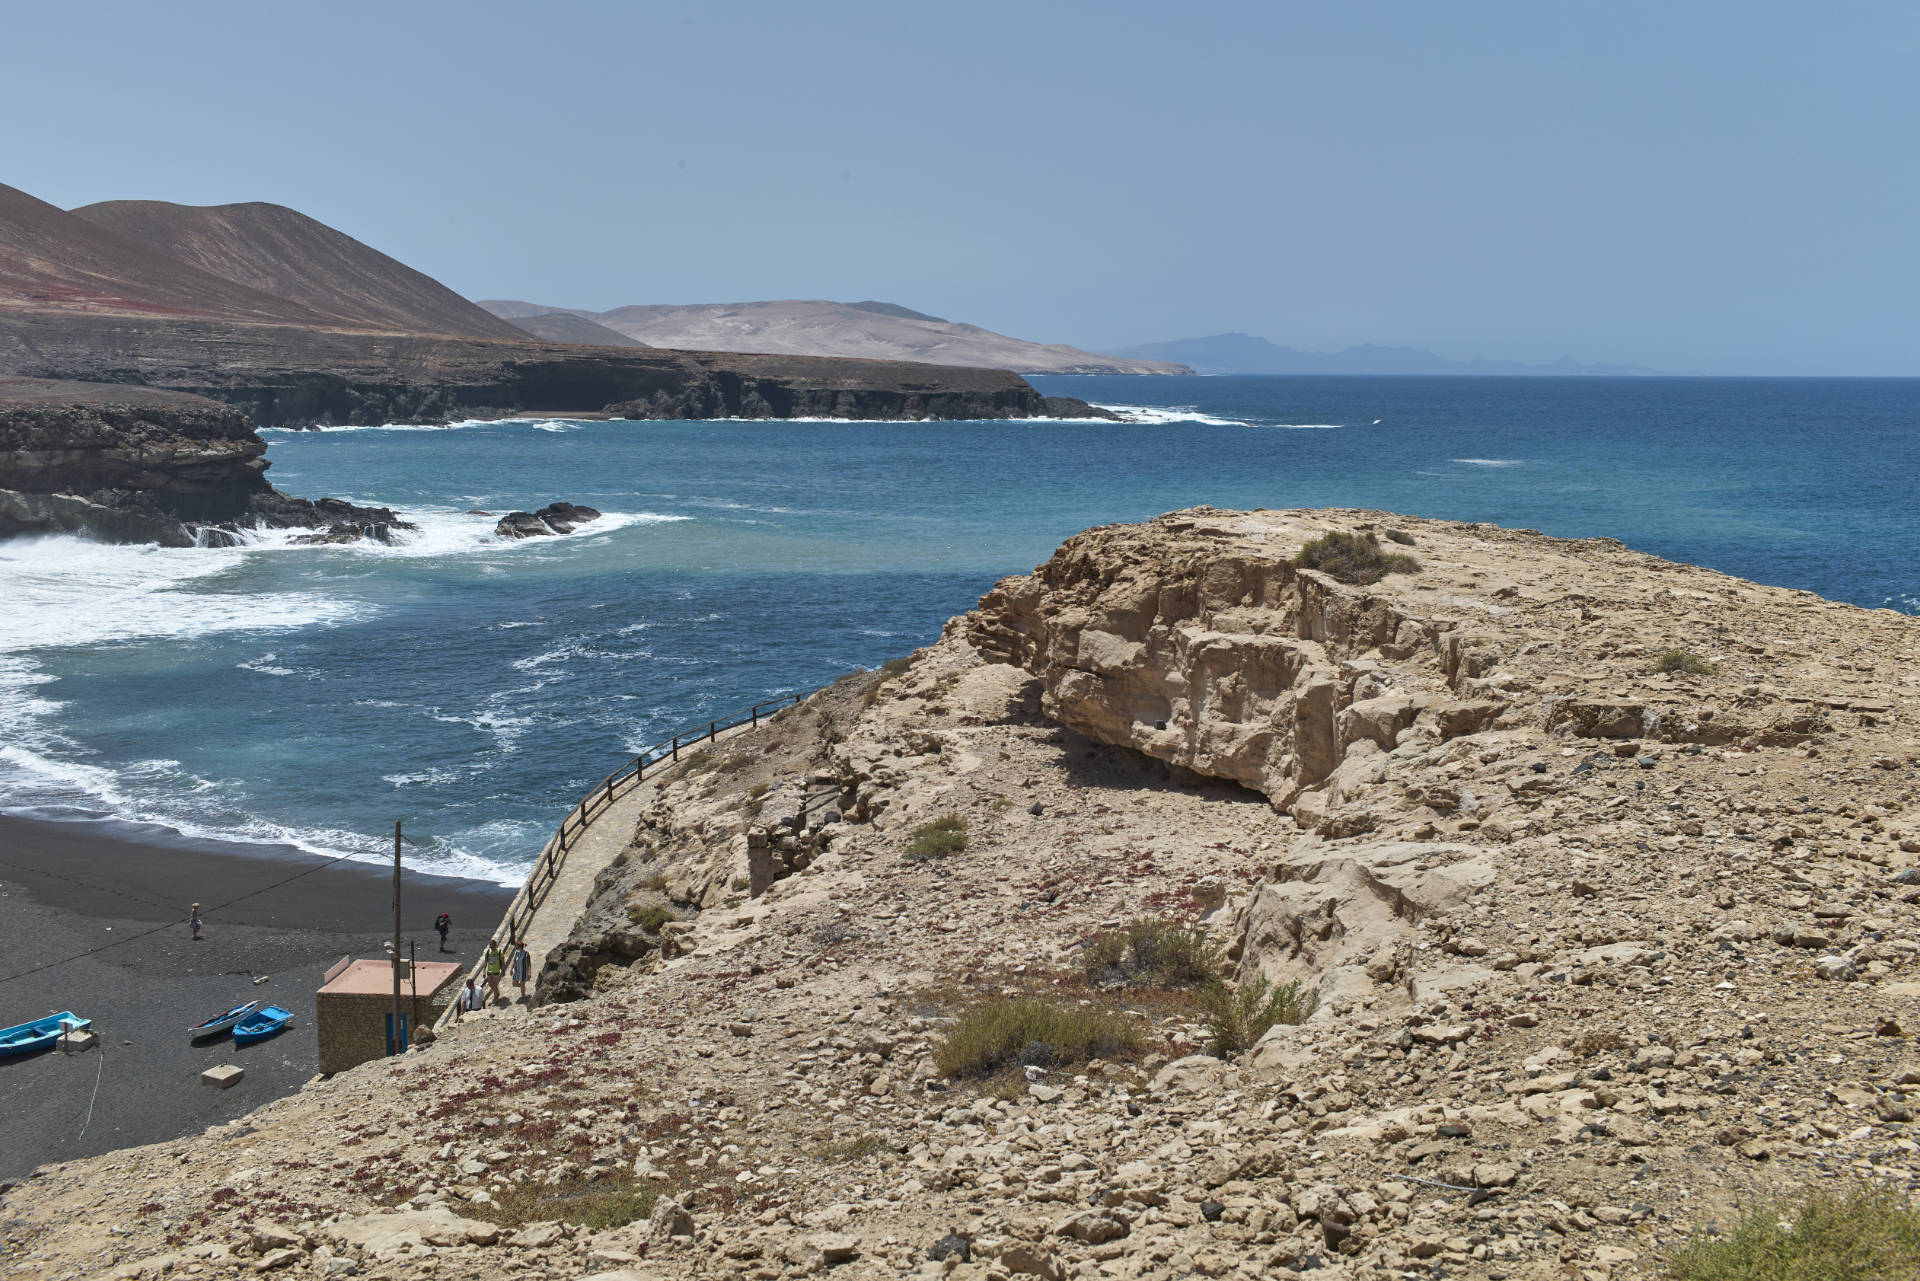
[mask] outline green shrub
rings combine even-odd
[[[1867,1184],[1857,1184],[1836,1192],[1814,1191],[1797,1202],[1771,1202],[1748,1212],[1726,1236],[1697,1232],[1671,1261],[1671,1275],[1679,1281],[1879,1281],[1920,1276],[1920,1210],[1895,1191]]]
[[[1707,675],[1715,673],[1718,669],[1716,664],[1683,649],[1669,649],[1661,654],[1655,662],[1653,670],[1657,673],[1671,673],[1678,672],[1696,675]]]
[[[968,822],[958,814],[945,814],[914,829],[906,853],[907,859],[917,862],[958,853],[965,850],[968,844]]]
[[[983,1076],[1018,1065],[1048,1067],[1063,1066],[1137,1050],[1143,1041],[1140,1023],[1123,1011],[1097,1006],[1085,1006],[1031,997],[1001,999],[976,1007],[961,1018],[933,1051],[936,1068],[947,1077]]]
[[[657,903],[645,904],[632,903],[626,908],[630,921],[650,933],[658,933],[663,925],[678,918],[674,912],[664,904]]]
[[[1389,541],[1402,545],[1410,546],[1415,545],[1415,540],[1412,534],[1405,531],[1395,529],[1386,531],[1386,537]]]
[[[1201,929],[1139,917],[1121,929],[1102,932],[1089,942],[1081,959],[1086,980],[1097,986],[1149,986],[1172,989],[1198,987],[1213,978],[1219,963],[1218,950]]]
[[[897,677],[906,671],[912,662],[912,656],[908,655],[883,662],[879,670],[883,675],[883,679],[891,679]]]
[[[1269,1029],[1278,1024],[1296,1025],[1305,1021],[1317,1008],[1317,996],[1296,980],[1277,986],[1263,976],[1235,987],[1216,980],[1201,990],[1200,1000],[1207,1017],[1211,1052],[1222,1058],[1234,1057],[1252,1047]]]
[[[1358,534],[1335,531],[1307,542],[1293,560],[1295,567],[1317,569],[1342,582],[1358,585],[1376,583],[1388,573],[1414,573],[1419,571],[1419,563],[1410,556],[1400,553],[1383,553],[1372,532]]]

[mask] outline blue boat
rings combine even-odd
[[[0,1056],[26,1053],[52,1047],[64,1031],[90,1027],[91,1020],[80,1018],[68,1011],[50,1015],[40,1019],[0,1030]]]
[[[235,1025],[233,1033],[235,1043],[245,1045],[265,1040],[279,1033],[291,1023],[292,1013],[281,1007],[268,1005],[246,1016]]]
[[[189,1029],[190,1038],[198,1039],[226,1032],[259,1007],[260,1002],[256,1000],[240,1005]]]

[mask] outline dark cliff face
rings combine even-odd
[[[173,388],[234,405],[265,427],[441,421],[522,413],[612,413],[638,418],[837,417],[872,419],[943,419],[1102,416],[1081,402],[1041,397],[1026,381],[1011,373],[897,362],[567,346],[364,333],[219,321],[18,311],[0,314],[0,373]]]
[[[310,501],[279,494],[266,480],[265,446],[243,412],[199,397],[144,388],[0,378],[0,536],[79,531],[108,540],[181,546],[231,541],[232,531],[256,525],[325,529],[328,537],[368,536],[382,538],[398,522],[390,510],[357,508],[337,500]]]

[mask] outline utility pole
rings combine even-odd
[[[392,1025],[389,1041],[390,1053],[402,1053],[405,1049],[401,1007],[402,927],[401,862],[402,836],[402,822],[396,821],[394,831],[393,907],[394,915],[393,960],[393,1002]]]

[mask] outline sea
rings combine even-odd
[[[1046,377],[1035,385],[1120,410],[1128,422],[524,421],[265,432],[273,482],[289,493],[397,507],[420,526],[389,545],[301,547],[274,531],[227,550],[113,546],[67,536],[0,542],[0,813],[96,824],[133,837],[387,859],[395,820],[404,821],[411,867],[515,884],[559,816],[621,761],[678,731],[774,696],[809,690],[927,644],[1002,576],[1030,571],[1075,531],[1205,503],[1224,508],[1363,507],[1618,539],[1639,550],[1870,607],[1920,613],[1920,380],[1321,377]],[[498,515],[561,500],[598,507],[606,515],[564,537],[504,542],[491,533]]]

